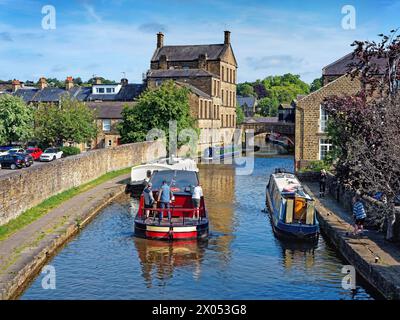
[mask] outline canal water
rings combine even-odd
[[[210,238],[204,242],[186,242],[168,243],[135,238],[133,234],[133,216],[128,197],[122,197],[106,208],[74,239],[65,246],[49,263],[56,271],[56,290],[42,289],[45,275],[40,274],[22,296],[21,299],[317,299],[374,299],[361,280],[357,278],[357,289],[353,291],[343,289],[341,268],[346,264],[321,236],[316,246],[285,243],[276,239],[272,231],[268,215],[262,211],[265,206],[265,186],[270,173],[278,166],[293,170],[293,158],[281,156],[272,158],[260,157],[255,159],[252,175],[239,175],[239,170],[232,165],[201,165],[200,174],[210,218]]]

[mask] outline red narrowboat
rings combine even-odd
[[[163,183],[165,181],[169,187],[173,195],[170,202],[170,208],[160,208],[159,204],[155,205],[151,208],[145,208],[144,192],[140,197],[138,212],[135,218],[135,235],[141,237],[149,239],[168,240],[176,240],[203,239],[208,237],[209,223],[208,216],[204,200],[204,196],[201,196],[200,203],[200,207],[196,209],[193,204],[192,197],[193,188],[199,184],[197,172],[193,171],[179,170],[169,170],[165,171],[157,171],[153,173],[150,179],[154,199],[158,200],[158,194]]]

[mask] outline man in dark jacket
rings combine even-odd
[[[152,190],[152,185],[149,181],[149,183],[147,183],[146,187],[143,192],[144,194],[144,208],[147,209],[153,208],[153,206],[155,202]],[[147,219],[149,216],[150,210],[145,210],[145,218]]]

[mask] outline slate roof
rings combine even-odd
[[[352,63],[359,61],[359,59],[357,58],[353,58],[353,53],[350,53],[336,61],[328,65],[323,68],[322,73],[325,76],[340,76],[345,74],[348,72],[349,66]],[[383,74],[385,72],[386,66],[386,59],[382,58],[373,58],[372,61],[374,63],[378,66],[379,70],[379,74]]]
[[[160,69],[156,69],[158,70],[149,70],[147,74],[147,78],[178,78],[199,77],[213,77],[218,78],[220,77],[207,71],[202,69],[170,69],[166,70]]]
[[[100,102],[86,102],[87,106],[96,112],[96,117],[99,119],[122,119],[122,111],[124,106],[127,105],[132,105],[136,104],[134,102],[112,101],[104,101]]]
[[[187,87],[192,92],[200,97],[208,99],[211,99],[211,96],[194,86],[188,83],[177,81],[174,82],[176,83],[183,86]]]
[[[117,94],[92,94],[92,87],[84,87],[76,86],[67,91],[67,90],[61,88],[47,87],[41,90],[37,88],[21,88],[13,94],[20,97],[26,102],[58,102],[63,95],[69,95],[81,101],[92,101],[96,100],[111,101],[131,101],[138,97],[144,89],[144,85],[140,84],[128,84],[123,86]]]
[[[211,44],[207,45],[186,45],[164,46],[157,49],[153,55],[151,61],[154,62],[158,61],[162,55],[165,55],[169,61],[190,61],[197,60],[201,54],[207,54],[207,59],[212,60],[217,60],[220,56],[224,49],[225,45],[223,44]]]
[[[241,108],[242,107],[245,105],[247,105],[247,107],[252,108],[255,106],[256,102],[256,98],[252,96],[244,97],[246,96],[239,96],[238,94],[237,98],[237,102]]]

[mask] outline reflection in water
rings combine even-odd
[[[201,273],[201,264],[207,244],[207,241],[182,241],[170,243],[163,241],[148,240],[139,238],[135,238],[134,241],[139,257],[141,265],[143,278],[145,279],[146,285],[150,289],[153,285],[152,275],[156,274],[157,279],[161,281],[161,285],[166,285],[169,279],[173,278],[174,268],[192,267],[192,275],[194,280],[199,280]]]
[[[128,197],[124,197],[104,209],[101,214],[74,239],[49,263],[57,269],[57,290],[43,290],[41,285],[42,275],[37,278],[23,295],[23,299],[234,299],[371,299],[370,293],[359,282],[357,291],[351,292],[342,288],[342,267],[345,263],[321,236],[316,246],[295,245],[278,240],[273,234],[268,214],[262,212],[265,206],[265,186],[269,176],[277,166],[293,170],[293,158],[287,157],[256,158],[254,172],[250,175],[238,175],[232,165],[200,165],[200,180],[203,186],[210,220],[210,238],[204,242],[177,242],[171,243],[135,238],[133,234],[133,221],[134,211],[130,210]]]

